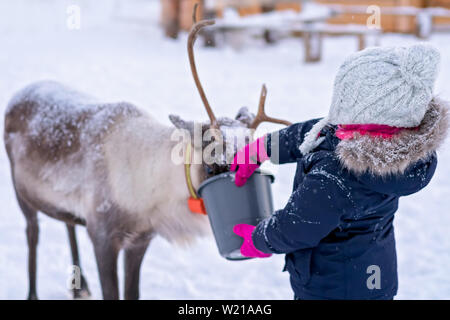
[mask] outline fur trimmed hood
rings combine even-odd
[[[389,139],[385,139],[356,133],[354,139],[342,140],[338,143],[336,150],[337,155],[343,166],[357,173],[362,173],[369,172],[376,175],[385,176],[391,174],[402,174],[409,165],[429,156],[443,143],[446,137],[449,125],[449,103],[435,97],[430,103],[427,111],[418,129],[405,130]]]

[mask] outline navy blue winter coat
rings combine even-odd
[[[298,148],[306,134],[319,119],[303,122],[279,131],[279,163],[297,163],[297,167],[292,194],[285,208],[276,212],[268,219],[260,223],[253,234],[253,240],[256,248],[267,253],[286,253],[285,269],[290,273],[291,284],[297,299],[392,299],[397,293],[397,265],[393,221],[400,197],[414,193],[426,186],[434,174],[437,163],[436,154],[410,165],[403,174],[381,177],[369,173],[357,174],[343,167],[336,154],[335,150],[339,140],[335,135],[335,126],[326,126],[321,133],[326,139],[307,156],[303,156]],[[268,153],[270,157],[273,146],[272,135],[268,138]],[[380,280],[378,286],[375,279],[370,276],[376,276]]]

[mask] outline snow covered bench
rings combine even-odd
[[[312,20],[310,21],[303,21],[300,23],[295,23],[295,21],[279,23],[264,23],[256,21],[242,21],[230,23],[224,22],[220,22],[213,28],[217,32],[229,34],[234,34],[234,39],[235,45],[239,40],[239,35],[246,34],[244,35],[263,36],[267,43],[273,42],[273,34],[301,35],[303,39],[305,56],[305,62],[315,62],[321,60],[322,52],[322,43],[324,36],[356,36],[358,43],[358,50],[364,49],[367,45],[369,37],[375,39],[373,43],[377,42],[378,36],[382,33],[378,30],[374,29],[370,29],[362,25],[333,25]]]
[[[237,13],[232,10],[228,10],[224,12],[224,18],[216,20],[216,24],[211,28],[216,34],[218,33],[232,36],[235,43],[240,41],[240,38],[247,36],[263,36],[267,43],[274,42],[275,35],[290,34],[292,25],[305,24],[311,24],[325,21],[334,15],[333,11],[326,7],[313,4],[305,4],[304,9],[300,12],[296,12],[291,10],[283,11],[277,11],[240,17]]]
[[[322,40],[324,36],[354,36],[357,38],[359,51],[367,46],[369,36],[379,36],[380,30],[370,29],[363,25],[342,25],[328,24],[324,22],[338,13],[336,11],[325,6],[309,4],[305,6],[304,10],[299,13],[290,11],[280,12],[273,12],[243,17],[236,16],[231,12],[225,15],[224,19],[218,19],[215,25],[210,29],[214,32],[233,36],[228,39],[234,47],[240,47],[247,36],[262,36],[268,43],[273,42],[277,35],[280,37],[284,36],[301,35],[304,40],[305,60],[307,62],[320,61],[322,54]]]
[[[316,62],[321,60],[322,54],[322,43],[324,36],[356,36],[358,43],[357,50],[362,50],[367,47],[370,38],[372,39],[371,44],[377,44],[379,35],[381,34],[380,30],[374,29],[370,29],[363,25],[350,24],[344,25],[338,25],[323,23],[319,23],[317,24],[305,24],[298,26],[294,26],[291,28],[292,32],[298,33],[302,34],[304,42],[305,58],[305,62]]]
[[[400,6],[396,7],[383,7],[379,9],[382,16],[396,16],[411,17],[415,18],[415,32],[417,37],[422,38],[428,38],[433,31],[450,31],[450,24],[444,25],[441,24],[437,25],[434,24],[435,19],[450,19],[450,9],[438,7],[430,7],[424,8],[408,6]],[[361,15],[368,14],[368,6],[350,5],[342,5],[338,4],[334,5],[330,4],[326,6],[333,11],[337,16],[343,14],[356,14],[354,15],[363,14]]]

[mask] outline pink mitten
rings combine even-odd
[[[270,254],[265,253],[255,248],[252,238],[252,233],[256,227],[251,225],[245,224],[239,224],[234,226],[233,230],[235,234],[244,238],[244,241],[242,245],[240,250],[242,255],[246,257],[264,258],[272,256]]]
[[[264,136],[247,145],[242,149],[237,152],[235,156],[232,164],[230,170],[232,171],[236,171],[235,180],[236,186],[240,187],[244,185],[254,172],[257,168],[258,169],[263,162],[269,159],[269,157],[265,148],[265,136]]]

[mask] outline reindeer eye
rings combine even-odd
[[[213,173],[213,169],[212,168],[208,166],[209,167],[206,167],[207,174],[210,175]]]

